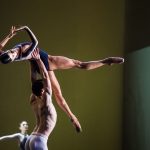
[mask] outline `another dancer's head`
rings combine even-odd
[[[34,95],[38,96],[42,96],[44,92],[44,88],[42,80],[36,80],[32,85],[32,91]]]
[[[26,121],[22,121],[20,124],[19,128],[22,133],[23,133],[27,132],[28,128],[28,123]]]
[[[3,64],[7,64],[13,61],[14,61],[17,56],[17,51],[15,50],[9,50],[0,55],[0,60]]]

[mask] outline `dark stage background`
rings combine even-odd
[[[125,8],[124,0],[86,0],[63,0],[51,1],[45,0],[41,1],[29,0],[22,1],[16,0],[11,1],[7,0],[1,2],[1,11],[0,38],[3,39],[9,31],[11,25],[26,25],[30,27],[38,38],[40,47],[52,55],[61,55],[85,61],[92,60],[102,59],[109,56],[123,56],[124,38],[124,20]],[[122,86],[122,71],[123,65],[116,65],[112,66],[107,66],[91,71],[87,71],[76,69],[55,71],[62,88],[63,94],[71,109],[77,116],[83,128],[83,132],[79,134],[76,133],[69,120],[62,110],[59,109],[53,98],[53,101],[58,113],[58,120],[55,128],[48,141],[48,146],[50,150],[97,150],[122,150],[122,105],[123,101]],[[29,104],[29,98],[31,91],[29,76],[29,63],[24,61],[25,62],[17,62],[7,65],[1,65],[0,78],[0,97],[1,101],[0,108],[0,116],[1,120],[0,125],[0,136],[17,132],[19,132],[18,125],[22,120],[27,120],[29,124],[29,134],[32,130],[35,122],[34,116]],[[17,35],[10,41],[6,47],[8,49],[16,44],[16,43],[28,40],[28,38],[26,34],[22,32]],[[16,141],[7,141],[5,142],[0,142],[0,150],[14,150],[18,149]]]
[[[150,102],[150,46],[150,11],[149,7],[150,5],[150,1],[146,0],[141,1],[133,0],[126,0],[125,14],[126,18],[125,25],[125,58],[126,62],[124,66],[124,101],[123,108],[124,112],[123,119],[123,150],[150,150],[150,108],[149,110]]]

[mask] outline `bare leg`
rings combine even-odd
[[[58,104],[62,109],[63,110],[67,113],[67,114],[71,119],[72,114],[73,115],[70,109],[69,108],[69,107],[66,102],[65,99],[62,94],[61,88],[57,79],[53,71],[48,71],[48,72],[50,79],[52,87],[52,90],[56,100]]]
[[[50,69],[53,70],[60,69],[64,69],[77,68],[89,70],[95,69],[104,66],[102,65],[107,65],[120,64],[124,62],[124,59],[120,57],[109,57],[102,60],[90,61],[86,62],[82,62],[78,60],[71,59],[66,57],[60,56],[49,56]]]
[[[77,132],[81,132],[82,130],[81,126],[77,118],[72,112],[69,107],[65,99],[62,94],[61,89],[61,88],[55,75],[53,71],[48,71],[49,76],[51,81],[52,89],[53,93],[55,97],[55,99],[58,104],[63,111],[66,112],[66,113],[70,119]]]

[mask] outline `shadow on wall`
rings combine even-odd
[[[127,53],[138,50],[142,48],[146,47],[150,45],[150,11],[149,7],[150,5],[150,1],[148,0],[142,0],[144,1],[136,0],[126,0],[126,17],[125,34],[125,52]]]

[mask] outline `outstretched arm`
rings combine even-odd
[[[72,122],[74,126],[75,127],[77,132],[81,132],[82,130],[81,126],[78,120],[74,114],[73,114],[64,98],[62,94],[60,86],[56,77],[53,71],[49,71],[49,73],[48,71],[51,82],[52,86],[52,90],[54,94],[56,101],[59,106],[68,116]]]
[[[0,137],[0,141],[5,140],[20,139],[18,138],[20,138],[20,134],[18,133],[14,133],[16,134],[8,135]]]
[[[0,43],[0,54],[3,52],[2,49],[7,43],[11,38],[13,38],[14,35],[16,35],[16,28],[13,26],[12,25],[10,32]]]
[[[18,31],[25,30],[28,34],[31,40],[31,44],[29,48],[28,48],[26,52],[23,52],[23,57],[26,57],[33,52],[33,50],[37,47],[38,43],[38,41],[36,37],[32,31],[31,31],[29,27],[25,26],[23,26],[19,28],[15,31]]]

